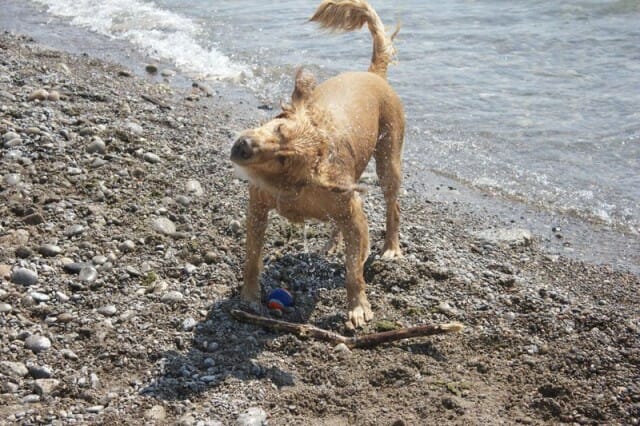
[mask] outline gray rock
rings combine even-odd
[[[193,196],[200,197],[204,195],[204,191],[199,181],[192,179],[187,181],[186,185],[186,189],[188,193],[192,194]]]
[[[47,378],[39,379],[35,380],[34,389],[37,394],[41,396],[45,396],[49,395],[54,392],[57,387],[59,386],[60,382],[59,380]]]
[[[12,94],[9,92],[4,90],[0,90],[0,98],[3,99],[14,102],[16,101],[16,97]]]
[[[81,168],[75,167],[68,167],[67,169],[67,173],[72,176],[79,175],[83,173],[83,171]]]
[[[265,424],[267,419],[267,413],[262,409],[258,407],[251,407],[237,417],[237,426],[261,426]]]
[[[20,285],[29,286],[33,285],[37,282],[38,278],[37,272],[24,268],[19,268],[14,270],[11,276],[11,281],[16,284]]]
[[[166,416],[166,411],[164,407],[160,405],[156,405],[144,412],[144,418],[151,422],[160,423],[164,423]]]
[[[92,258],[92,263],[96,265],[101,265],[105,264],[108,260],[109,259],[105,256],[101,255],[97,255]]]
[[[14,378],[21,378],[27,376],[29,373],[29,371],[25,364],[18,362],[4,361],[0,361],[0,373],[9,377]]]
[[[82,262],[71,262],[63,265],[63,268],[66,272],[74,274],[79,274],[82,269],[86,267],[90,267],[91,265],[90,263]]]
[[[9,131],[9,132],[4,133],[2,138],[3,142],[7,142],[14,139],[19,139],[20,137],[17,133]]]
[[[152,164],[156,164],[160,162],[161,162],[161,158],[157,155],[153,153],[149,152],[148,152],[144,154],[143,155],[143,159],[147,162],[151,163]]]
[[[25,348],[37,353],[47,350],[51,348],[51,343],[49,339],[43,336],[39,335],[33,335],[26,338],[24,342]]]
[[[153,223],[153,229],[157,232],[166,235],[173,235],[176,231],[176,226],[172,221],[167,218],[163,217],[158,217],[160,218],[155,219]]]
[[[134,242],[130,240],[126,240],[119,245],[118,248],[121,252],[126,253],[133,251],[135,248],[135,244]]]
[[[138,124],[134,122],[128,122],[123,125],[125,131],[129,132],[135,136],[142,136],[144,133],[144,129]]]
[[[92,140],[89,145],[87,145],[86,151],[91,154],[96,153],[101,154],[105,154],[106,152],[106,145],[104,141],[100,138],[96,136]]]
[[[32,250],[27,247],[21,246],[16,249],[15,253],[18,258],[25,259],[30,258],[33,254]]]
[[[31,376],[32,377],[36,379],[46,379],[51,378],[53,374],[52,370],[48,367],[44,366],[33,366],[33,365],[27,367]]]
[[[75,352],[70,349],[64,349],[60,350],[60,352],[63,357],[67,359],[74,360],[78,360],[79,358],[77,354],[75,354]]]
[[[0,314],[10,313],[12,311],[12,307],[10,304],[2,302],[1,304],[0,302]]]
[[[68,228],[64,231],[64,235],[68,237],[71,237],[79,235],[83,233],[85,228],[81,225],[77,224],[78,225],[73,225]]]
[[[42,255],[46,257],[53,257],[58,255],[62,253],[62,249],[59,246],[51,244],[43,244],[38,248],[38,252]]]
[[[36,100],[43,101],[48,99],[49,93],[44,89],[38,89],[34,91],[27,97],[28,101],[32,101]]]
[[[49,92],[47,98],[50,102],[51,101],[55,102],[60,100],[61,96],[59,92],[55,90],[53,90]]]
[[[21,181],[21,177],[20,175],[15,173],[10,173],[12,174],[8,174],[3,177],[3,183],[7,186],[14,186],[18,185]]]
[[[39,292],[32,292],[28,294],[37,302],[46,302],[50,300],[50,297],[46,294]]]
[[[517,229],[500,228],[498,229],[489,229],[476,233],[477,238],[486,242],[497,245],[499,244],[520,245],[529,245],[533,242],[533,237],[530,231],[525,229]]]
[[[86,408],[85,411],[88,413],[96,414],[101,412],[103,411],[105,407],[101,405],[94,405],[96,406],[91,406]]]
[[[96,280],[98,275],[97,271],[94,267],[90,266],[85,266],[80,270],[79,275],[80,279],[84,282],[92,282]]]
[[[181,205],[185,207],[189,206],[191,204],[191,200],[189,197],[182,195],[178,195],[176,198],[176,202]]]
[[[27,216],[22,219],[25,224],[32,225],[38,225],[45,222],[44,218],[41,214],[36,212]]]
[[[31,395],[27,395],[22,398],[22,403],[28,404],[31,403],[35,403],[40,402],[40,396],[36,394],[29,394]]]
[[[145,71],[151,74],[155,74],[158,73],[158,66],[155,64],[147,64],[145,67]]]
[[[108,305],[101,307],[96,311],[101,314],[105,316],[110,317],[116,314],[117,310],[116,306],[112,305]]]
[[[184,299],[184,295],[181,293],[177,291],[169,291],[161,297],[161,301],[168,304],[172,304],[180,302]]]
[[[189,317],[183,320],[182,327],[184,331],[190,331],[194,329],[197,324],[197,322],[194,318],[190,317]]]

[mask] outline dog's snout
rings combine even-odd
[[[234,144],[231,150],[231,160],[248,160],[253,154],[253,150],[251,145],[251,141],[245,137],[240,137]]]

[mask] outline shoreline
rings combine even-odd
[[[392,327],[456,320],[467,325],[461,336],[411,340],[366,351],[340,352],[326,344],[271,333],[234,322],[226,312],[235,305],[244,254],[242,226],[247,189],[233,174],[226,153],[234,131],[254,123],[260,114],[253,105],[237,105],[222,92],[208,95],[199,88],[177,87],[143,78],[121,65],[41,47],[20,36],[0,34],[0,99],[1,176],[0,187],[0,329],[2,382],[0,417],[26,424],[41,422],[87,424],[112,421],[195,424],[237,423],[250,408],[254,416],[268,416],[270,424],[387,423],[418,424],[423,421],[480,424],[501,421],[540,424],[640,421],[637,364],[640,357],[639,276],[547,253],[525,231],[505,235],[484,219],[458,210],[456,203],[426,202],[410,189],[402,199],[402,236],[405,258],[397,263],[371,258],[365,273],[375,318],[362,332]],[[309,225],[305,231],[272,216],[267,237],[263,290],[287,285],[295,295],[296,305],[284,318],[345,333],[342,259],[318,254],[329,233],[322,225]],[[365,204],[371,232],[372,254],[380,251],[384,219],[380,192],[371,176]]]

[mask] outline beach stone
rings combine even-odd
[[[90,266],[85,266],[80,270],[79,275],[80,279],[85,282],[91,282],[95,281],[98,275],[97,271],[94,267]]]
[[[34,389],[37,394],[41,396],[45,396],[49,395],[54,392],[59,385],[60,381],[56,379],[44,378],[35,380]]]
[[[29,286],[33,285],[37,282],[38,276],[37,272],[24,268],[15,269],[11,275],[11,281],[16,284],[20,285]]]
[[[0,361],[0,373],[9,377],[14,378],[21,378],[27,376],[29,373],[29,371],[25,364],[20,362]]]
[[[36,225],[41,224],[45,221],[43,217],[40,213],[33,213],[23,218],[23,222],[28,225]]]
[[[143,159],[147,162],[152,164],[156,164],[160,162],[161,160],[161,158],[157,155],[153,153],[149,152],[143,154]]]
[[[11,174],[4,175],[3,178],[3,183],[7,186],[14,186],[18,185],[21,181],[21,177],[19,174],[13,173],[9,173]]]
[[[145,67],[145,71],[151,74],[155,74],[158,73],[158,66],[155,64],[147,64]]]
[[[100,138],[96,136],[92,140],[87,146],[86,151],[91,154],[95,153],[102,154],[106,153],[106,145],[104,141]]]
[[[51,244],[43,244],[38,248],[38,252],[42,255],[46,257],[53,257],[58,255],[62,253],[62,249],[59,246]]]
[[[169,219],[164,217],[160,217],[155,219],[153,223],[153,229],[157,232],[166,235],[173,235],[176,231],[176,227],[174,223]]]
[[[24,342],[25,348],[37,353],[47,350],[51,348],[51,343],[49,339],[43,336],[39,335],[33,335],[26,338]]]
[[[121,252],[126,253],[133,251],[135,248],[135,244],[134,242],[130,240],[126,240],[119,245],[118,248]]]
[[[185,207],[189,206],[191,204],[191,200],[189,197],[182,195],[178,195],[176,198],[176,202],[181,205]]]
[[[58,102],[61,98],[61,96],[59,92],[55,90],[53,90],[49,92],[47,98],[50,101]]]
[[[237,426],[260,426],[264,425],[267,419],[267,413],[262,409],[258,407],[251,407],[237,417]]]
[[[28,294],[37,302],[46,302],[50,300],[50,297],[46,294],[39,292],[32,292]]]
[[[95,414],[99,413],[103,411],[105,407],[101,405],[95,405],[93,406],[88,407],[84,410],[88,413]]]
[[[116,314],[117,310],[116,306],[112,305],[107,305],[98,309],[97,312],[104,316],[110,317]]]
[[[20,139],[20,135],[17,134],[17,133],[10,131],[5,133],[4,133],[2,138],[3,142],[7,142],[12,140],[15,139]]]
[[[40,402],[41,399],[39,395],[35,394],[31,394],[23,397],[21,401],[26,404]]]
[[[11,274],[11,266],[9,265],[4,264],[0,264],[0,279],[9,278],[10,278]]]
[[[90,263],[82,262],[72,262],[68,263],[64,263],[63,268],[66,272],[74,274],[79,274],[82,269],[86,267],[90,267],[91,265]]]
[[[0,302],[0,314],[10,313],[12,311],[12,307],[10,304],[2,302],[1,304]]]
[[[144,412],[144,418],[151,422],[162,423],[166,420],[166,411],[164,407],[160,405],[156,405]]]
[[[68,302],[71,299],[66,294],[60,291],[56,291],[55,295],[57,300],[62,303]]]
[[[25,259],[30,258],[33,254],[32,250],[27,247],[22,246],[17,248],[15,253],[18,258]]]
[[[497,229],[490,229],[478,232],[476,235],[479,239],[495,245],[501,244],[518,245],[530,245],[533,240],[533,235],[529,230],[523,229],[518,229],[501,228]]]
[[[46,379],[51,378],[53,374],[52,370],[48,367],[44,366],[35,366],[31,365],[27,367],[29,371],[30,376],[34,378],[35,379]]]
[[[199,181],[193,179],[189,179],[186,184],[186,188],[187,192],[194,196],[199,197],[200,197],[204,195],[204,191]]]
[[[68,312],[64,312],[59,314],[56,318],[57,322],[65,324],[74,321],[77,317],[73,314]]]
[[[67,359],[74,360],[74,361],[79,359],[78,355],[73,351],[70,349],[63,349],[59,351],[63,357]]]
[[[161,301],[168,304],[172,304],[180,302],[184,299],[184,295],[181,293],[177,291],[169,291],[161,297]]]
[[[101,265],[105,264],[108,260],[109,259],[105,256],[101,255],[97,255],[92,258],[92,263],[96,265]]]
[[[41,88],[41,89],[34,90],[28,97],[28,101],[32,101],[36,100],[43,101],[48,99],[49,93],[47,90]]]
[[[12,94],[9,92],[4,90],[0,90],[0,99],[3,99],[14,102],[16,101],[16,97]]]
[[[197,322],[194,318],[190,317],[189,317],[183,320],[182,327],[184,331],[190,331],[194,329],[197,324]]]
[[[142,126],[134,122],[128,122],[124,124],[124,130],[134,135],[135,136],[142,136],[144,132],[144,130]]]
[[[64,235],[68,237],[71,237],[79,235],[83,233],[85,229],[83,225],[76,224],[71,226],[64,231]]]

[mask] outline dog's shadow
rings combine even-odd
[[[262,351],[283,350],[275,339],[283,334],[233,320],[229,312],[234,309],[241,309],[268,316],[266,308],[246,305],[235,295],[217,302],[211,306],[205,319],[193,326],[193,337],[190,342],[176,341],[177,350],[168,350],[161,354],[159,360],[161,372],[141,393],[165,400],[183,400],[232,380],[269,380],[278,387],[294,385],[295,379],[292,374],[277,367],[261,365],[257,359]],[[295,255],[286,255],[266,265],[262,275],[263,300],[271,289],[286,286],[296,295],[293,308],[285,312],[282,319],[290,322],[307,323],[316,306],[316,301],[329,290],[344,286],[344,268],[340,262],[332,262],[319,255],[302,253]],[[313,322],[316,326],[333,330],[344,328],[344,315],[340,306]],[[284,336],[289,340],[286,351],[302,350],[304,343],[294,338]]]

